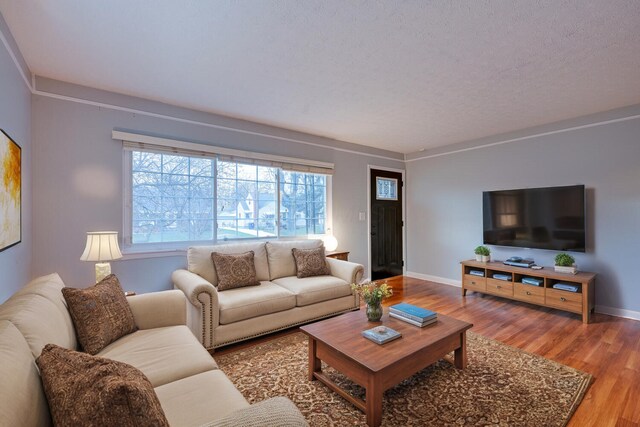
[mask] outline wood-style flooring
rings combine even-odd
[[[472,331],[507,344],[592,374],[594,380],[568,426],[572,427],[593,426],[640,426],[640,322],[596,313],[591,324],[583,324],[579,315],[491,296],[470,292],[463,298],[459,288],[418,279],[399,276],[387,280],[394,290],[394,296],[385,301],[384,305],[391,305],[402,301],[412,303],[474,324]],[[292,332],[286,331],[219,350],[215,354],[231,351]]]

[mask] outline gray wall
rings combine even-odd
[[[464,151],[474,143],[449,148],[460,152],[407,162],[408,238],[408,271],[460,281],[459,260],[474,258],[473,249],[482,242],[482,191],[501,189],[585,184],[587,191],[588,252],[575,255],[580,270],[597,272],[596,303],[600,310],[612,312],[608,308],[640,311],[640,288],[638,284],[638,256],[640,249],[640,117],[630,120],[545,135],[493,146]],[[539,265],[552,265],[556,252],[499,247],[492,247],[492,258],[502,260],[513,255],[533,257]],[[588,118],[537,129],[532,134],[611,119],[616,114],[604,113]],[[485,144],[528,135],[525,131],[514,135],[485,139],[479,142]],[[617,115],[629,117],[640,114],[640,106],[619,110]]]
[[[14,139],[22,148],[22,243],[0,252],[0,303],[5,300],[30,279],[31,253],[31,201],[32,197],[30,172],[31,168],[31,95],[29,90],[7,50],[4,45],[0,43],[0,127]],[[6,26],[0,14],[0,30],[7,36]],[[9,43],[14,44],[9,34]]]
[[[107,102],[125,108],[137,108],[165,115],[233,127],[254,132],[268,132],[284,138],[302,139],[318,145],[299,143],[140,114],[39,95],[35,95],[33,101],[34,257],[33,276],[58,271],[68,286],[84,287],[92,284],[94,276],[93,263],[79,261],[84,246],[86,231],[112,229],[122,232],[123,210],[122,180],[123,170],[123,152],[121,142],[112,139],[111,133],[114,128],[246,150],[335,163],[335,174],[333,180],[333,211],[334,233],[339,241],[339,249],[351,251],[351,261],[367,264],[366,221],[358,221],[358,212],[367,212],[367,164],[404,169],[402,155],[256,124],[173,107],[158,103],[38,78],[36,88],[51,93],[68,95],[87,100]],[[118,275],[126,289],[145,292],[171,288],[170,276],[172,271],[186,265],[186,257],[181,256],[113,261],[111,270]],[[327,146],[370,153],[360,154],[336,150]],[[394,157],[398,160],[373,157],[369,154]]]

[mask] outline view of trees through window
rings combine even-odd
[[[321,234],[325,232],[327,181],[326,175],[288,171],[277,168],[207,158],[134,151],[132,155],[132,243],[149,243],[218,240]]]

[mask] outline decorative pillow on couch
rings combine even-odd
[[[137,330],[132,312],[117,277],[111,274],[92,287],[84,289],[62,288],[62,293],[67,303],[76,331],[77,337],[84,351],[90,354],[95,355],[108,345],[116,340]]]
[[[65,426],[169,426],[157,396],[150,382],[144,374],[137,369],[124,363],[63,348],[52,344],[47,344],[36,361],[38,366],[54,425]]]
[[[248,286],[255,286],[260,284],[256,277],[256,271],[254,261],[254,251],[250,251],[240,254],[224,254],[212,251],[211,256],[218,279],[217,289],[220,291]]]
[[[326,260],[324,246],[313,249],[300,249],[294,248],[292,251],[296,265],[297,277],[300,278],[324,275],[330,275],[331,272]]]

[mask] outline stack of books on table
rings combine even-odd
[[[436,322],[437,320],[437,313],[430,310],[419,307],[406,303],[401,303],[389,307],[389,316],[401,320],[416,326],[423,327]]]

